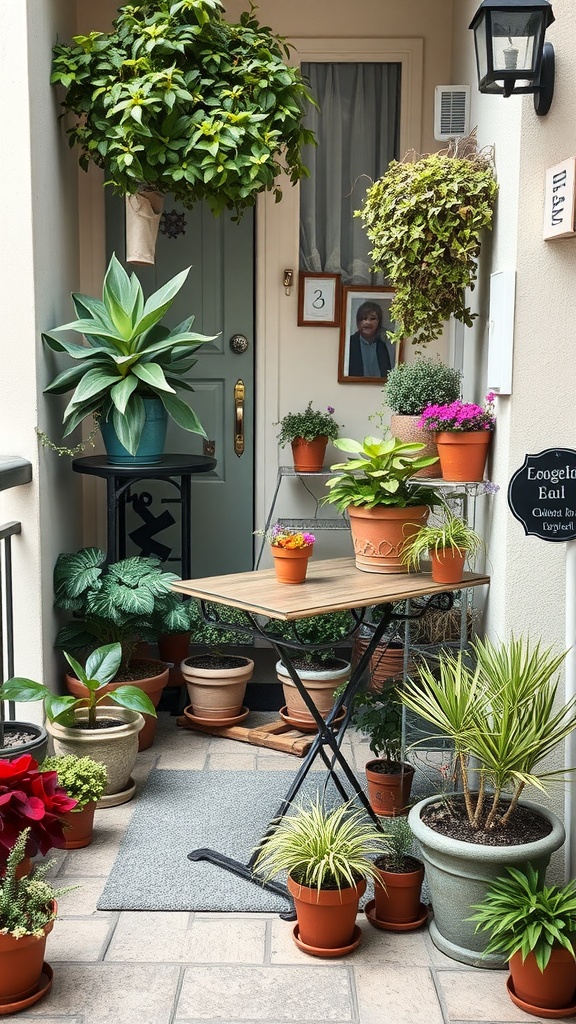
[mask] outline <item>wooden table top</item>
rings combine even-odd
[[[356,568],[353,556],[309,562],[305,584],[291,585],[277,583],[274,568],[269,569],[180,581],[172,585],[174,590],[200,599],[228,605],[253,613],[281,620],[294,620],[320,614],[433,595],[465,588],[490,584],[489,576],[468,572],[464,574],[462,584],[435,584],[428,573],[412,573],[395,574],[367,573]]]

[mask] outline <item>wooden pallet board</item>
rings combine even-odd
[[[302,758],[308,751],[314,739],[313,735],[300,732],[281,720],[253,727],[238,725],[223,727],[194,723],[185,716],[177,717],[177,725],[183,728],[248,743],[254,745],[278,750]]]

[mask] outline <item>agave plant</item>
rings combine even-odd
[[[145,418],[144,398],[158,398],[169,416],[183,429],[206,436],[195,413],[176,393],[176,387],[193,392],[193,387],[184,377],[195,363],[193,354],[201,344],[215,339],[192,332],[193,315],[172,329],[160,323],[187,279],[189,268],[178,274],[146,300],[136,273],[129,276],[113,254],[106,273],[101,300],[78,294],[71,294],[77,319],[42,335],[44,341],[54,352],[66,352],[76,364],[59,373],[44,391],[62,395],[75,389],[63,416],[64,436],[69,435],[85,418],[96,415],[101,422],[111,420],[120,442],[130,454],[135,455],[141,437]],[[74,331],[84,336],[84,340],[69,341],[59,336],[65,331]]]

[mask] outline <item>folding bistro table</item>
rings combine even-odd
[[[350,788],[377,825],[381,825],[340,747],[351,716],[353,699],[361,684],[363,674],[377,645],[391,621],[419,617],[431,603],[447,602],[449,608],[454,585],[436,584],[427,573],[387,574],[369,573],[356,569],[353,557],[310,561],[305,584],[293,586],[277,583],[274,569],[263,570],[181,581],[172,585],[175,590],[200,600],[205,620],[229,630],[246,631],[245,627],[235,627],[221,619],[219,605],[229,606],[242,610],[255,636],[263,637],[271,643],[317,724],[318,733],[263,838],[274,831],[277,821],[285,815],[317,756],[321,756],[338,792],[345,801],[349,798],[341,778],[336,774],[335,765],[339,766]],[[349,611],[351,616],[350,639],[361,626],[367,608],[376,605],[385,605],[385,612],[343,691],[324,720],[301,681],[289,652],[307,650],[299,638],[297,620],[336,611]],[[245,865],[214,850],[203,848],[189,853],[190,860],[206,860],[290,899],[287,889],[279,883],[263,881],[252,873],[256,854]],[[394,612],[394,604],[423,597],[429,599],[416,615]],[[466,572],[458,590],[489,584],[489,576]],[[291,622],[293,636],[288,639],[274,635],[274,621]],[[337,729],[333,724],[344,707],[346,711]]]

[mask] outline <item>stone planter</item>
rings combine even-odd
[[[47,722],[47,729],[53,740],[54,751],[57,756],[72,754],[78,757],[88,756],[106,766],[108,777],[108,782],[103,796],[105,805],[107,797],[129,790],[130,776],[135,763],[138,751],[138,735],[144,726],[144,717],[139,713],[116,705],[110,706],[99,705],[96,709],[97,719],[115,718],[120,724],[108,727],[95,729],[82,729],[66,727],[55,722]],[[88,709],[80,709],[74,714],[77,720],[86,721],[88,717]]]

